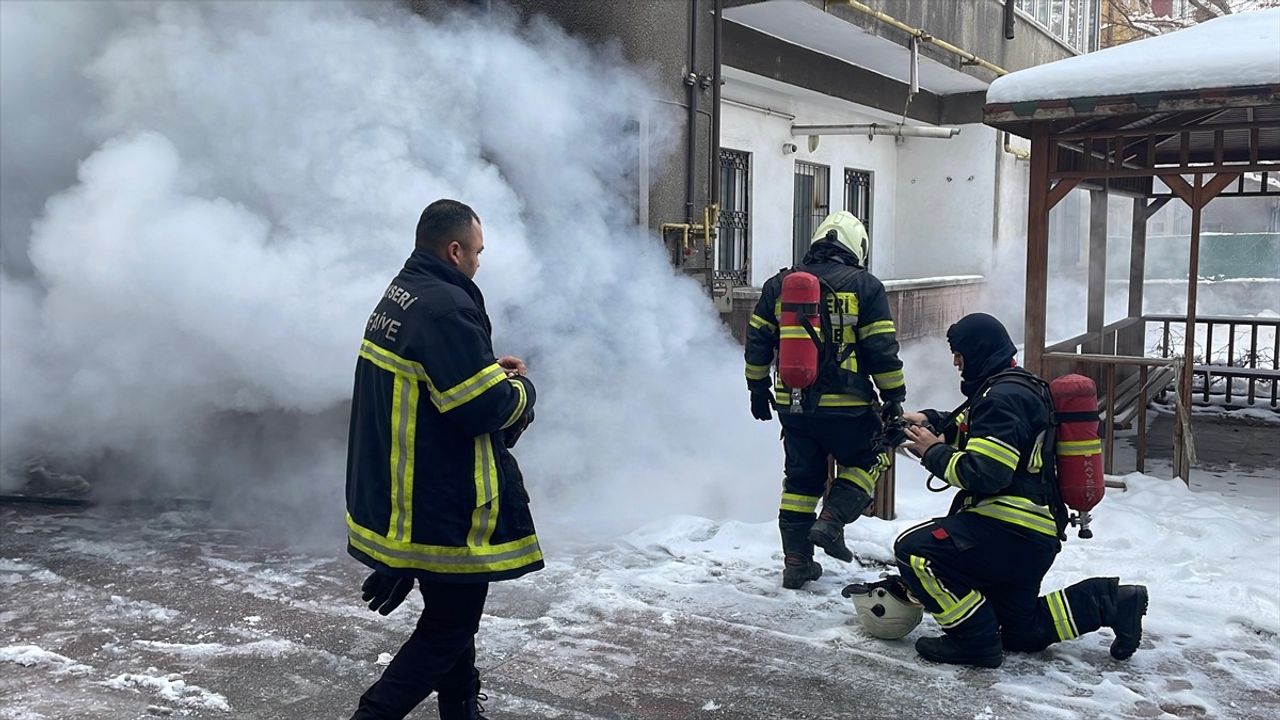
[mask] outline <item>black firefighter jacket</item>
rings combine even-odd
[[[495,361],[482,293],[468,277],[426,252],[415,249],[370,316],[356,367],[350,426],[346,493],[349,554],[374,569],[411,573],[422,579],[449,582],[486,582],[513,578],[544,567],[518,465],[502,440],[503,430],[524,421],[535,402],[534,385],[525,377],[510,377]]]
[[[1065,524],[1066,511],[1049,486],[1052,474],[1046,474],[1045,462],[1054,463],[1053,457],[1046,458],[1045,438],[1051,421],[1050,409],[1042,395],[1012,376],[1019,374],[1034,377],[1021,368],[1009,368],[1007,357],[1004,370],[990,375],[975,392],[968,409],[955,414],[925,410],[930,423],[935,428],[946,428],[945,443],[934,445],[923,456],[922,463],[930,472],[960,490],[949,514],[972,512],[1007,523],[1030,537],[1056,543]]]
[[[837,357],[847,356],[842,362],[820,369],[819,377],[809,392],[818,394],[817,413],[861,412],[875,403],[873,384],[883,402],[905,400],[906,389],[896,332],[883,284],[873,275],[857,265],[853,254],[829,240],[814,244],[799,268],[816,276],[830,287],[835,294],[826,298],[832,330],[832,340]],[[749,324],[745,346],[745,371],[748,387],[753,393],[770,389],[770,371],[781,337],[810,338],[802,326],[780,326],[782,272],[766,281]],[[781,412],[789,411],[790,390],[779,377],[772,385],[777,409]]]

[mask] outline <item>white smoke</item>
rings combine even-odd
[[[322,536],[340,528],[346,416],[356,349],[369,311],[410,250],[417,216],[430,201],[449,196],[473,205],[484,223],[487,250],[478,278],[494,320],[496,351],[525,356],[539,391],[538,420],[517,449],[540,521],[615,531],[674,512],[762,519],[772,514],[782,470],[776,427],[750,420],[739,352],[695,284],[672,273],[657,239],[635,224],[629,181],[641,156],[633,124],[652,104],[646,82],[613,52],[589,47],[546,22],[521,23],[505,14],[424,19],[398,3],[6,3],[1,4],[3,181],[0,451],[9,472],[38,454],[93,473],[102,492],[199,494],[291,527],[320,523]]]

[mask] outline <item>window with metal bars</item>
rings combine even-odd
[[[799,263],[808,249],[813,233],[830,212],[830,190],[829,167],[798,161],[795,165],[793,219],[793,263]]]
[[[873,184],[872,173],[868,171],[846,168],[844,172],[844,209],[851,213],[861,221],[868,234],[867,256],[864,260],[864,264],[869,270],[871,260],[872,214],[872,202]]]
[[[735,284],[744,285],[748,283],[749,239],[749,225],[750,153],[722,148],[719,150],[720,168],[720,197],[719,232],[716,267],[714,274],[715,279],[733,280]]]

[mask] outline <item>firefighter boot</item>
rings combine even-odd
[[[787,589],[800,589],[806,582],[818,579],[822,573],[822,566],[813,560],[813,544],[808,540],[809,530],[813,523],[812,514],[803,519],[780,518],[779,524],[784,556],[783,587]]]
[[[477,676],[469,690],[463,692],[460,697],[446,693],[437,695],[437,701],[440,720],[487,720],[482,702],[488,700],[487,696],[480,691],[480,684]]]
[[[1003,649],[998,635],[986,639],[974,638],[963,640],[948,635],[937,637],[920,637],[915,644],[916,651],[923,659],[933,662],[989,668],[997,668],[1003,663]]]
[[[1118,585],[1112,597],[1112,602],[1102,606],[1109,611],[1103,622],[1114,631],[1115,637],[1110,647],[1110,653],[1116,660],[1125,660],[1132,656],[1140,644],[1142,633],[1142,619],[1148,609],[1148,589],[1141,585]]]
[[[989,668],[997,668],[1003,663],[1003,646],[997,617],[991,603],[981,602],[971,613],[968,618],[947,628],[942,637],[923,637],[916,640],[915,647],[919,655],[926,660],[933,662]],[[934,614],[935,619],[946,616],[944,612]]]
[[[821,514],[808,534],[808,539],[815,545],[822,548],[827,555],[843,562],[852,562],[854,553],[846,546],[844,539],[844,526],[854,521],[871,502],[871,498],[865,491],[849,482],[838,479],[831,487],[823,506]]]

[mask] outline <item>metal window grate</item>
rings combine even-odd
[[[808,249],[813,233],[830,212],[830,172],[828,167],[805,162],[797,161],[795,165],[793,219],[793,263],[799,263]]]
[[[714,274],[715,279],[733,280],[736,284],[744,285],[748,283],[749,241],[749,225],[750,153],[722,148],[719,150],[720,168],[720,199],[719,232],[716,267]]]
[[[872,221],[872,199],[873,185],[872,172],[847,168],[844,172],[844,209],[850,212],[861,221],[868,234],[867,256],[864,260],[865,267],[870,268],[871,255]]]

